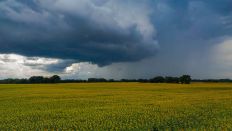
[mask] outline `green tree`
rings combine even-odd
[[[181,84],[190,84],[191,82],[191,76],[189,75],[184,75],[179,78]]]
[[[161,76],[158,76],[152,79],[150,79],[150,82],[155,83],[164,83],[165,82],[165,78]]]
[[[168,83],[179,83],[179,78],[177,77],[172,77],[169,76],[165,77],[165,82]]]
[[[33,76],[29,78],[29,82],[32,83],[43,83],[44,81],[44,77],[42,76]]]
[[[60,76],[56,75],[53,76],[49,78],[51,83],[59,83],[61,80]]]

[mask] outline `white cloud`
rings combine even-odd
[[[98,75],[102,75],[100,74],[97,75],[97,72],[100,68],[101,67],[99,67],[95,64],[93,64],[85,62],[80,62],[82,63],[75,63],[65,68],[63,76],[67,78],[73,78],[86,79],[92,77],[99,77]],[[103,77],[105,76],[100,76]]]
[[[227,39],[221,43],[217,45],[213,48],[213,57],[216,63],[221,65],[226,66],[232,67],[232,39]]]
[[[22,78],[26,77],[27,78],[33,75],[44,75],[46,76],[52,73],[50,73],[44,70],[44,69],[47,66],[54,64],[57,64],[61,61],[58,59],[45,58],[37,57],[27,57],[15,54],[0,54],[0,78],[9,78],[7,77],[16,78]]]
[[[213,76],[217,78],[231,78],[232,74],[231,70],[232,68],[232,38],[228,37],[230,38],[226,37],[228,38],[222,38],[223,40],[212,47],[210,53],[210,63],[206,63],[211,67],[211,71],[210,71],[212,75]]]

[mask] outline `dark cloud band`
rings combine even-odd
[[[0,2],[0,22],[0,40],[1,44],[0,51],[2,53],[16,53],[28,56],[35,56],[52,57],[66,59],[74,59],[80,61],[87,61],[103,65],[110,64],[114,62],[135,61],[154,55],[157,49],[157,43],[155,39],[155,29],[150,21],[149,12],[144,8],[140,8],[131,1],[128,5],[123,5],[123,2],[117,1],[118,2],[102,0],[97,1],[93,0],[64,0],[34,1],[27,0],[22,2],[15,0],[5,0]]]

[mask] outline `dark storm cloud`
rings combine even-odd
[[[215,40],[225,36],[231,36],[232,32],[232,0],[125,0],[45,0],[1,0],[0,5],[0,53],[15,53],[27,56],[34,56],[65,59],[72,59],[79,62],[85,61],[95,63],[99,65],[105,65],[117,62],[128,62],[141,60],[155,55],[159,50],[160,55],[157,56],[159,61],[166,61],[156,70],[166,70],[165,65],[175,65],[181,70],[185,65],[184,60],[187,64],[191,54],[199,51],[198,56],[206,55],[209,48],[213,45]],[[66,62],[56,65],[46,66],[47,70],[59,70],[70,64]],[[146,70],[154,69],[152,64],[150,69],[145,66]]]
[[[77,61],[69,60],[60,60],[60,61],[54,64],[52,64],[45,66],[42,68],[40,69],[45,70],[52,73],[58,73],[63,72],[65,68],[71,65],[73,65],[71,64],[76,62]]]
[[[134,8],[133,5],[134,1],[122,6],[123,1],[119,1],[91,0],[83,1],[85,0],[67,0],[69,1],[61,0],[56,1],[54,0],[43,1],[35,0],[31,1],[27,0],[23,1],[11,0],[0,1],[0,43],[1,41],[0,53],[15,53],[30,56],[35,56],[50,57],[66,59],[72,59],[80,61],[88,61],[102,65],[109,64],[113,62],[130,61],[137,61],[155,54],[157,47],[157,43],[155,39],[155,31],[151,22],[150,24],[149,12],[139,8],[136,4]]]
[[[191,38],[188,38],[190,42],[194,39],[190,37],[194,37],[198,39],[209,39],[229,34],[232,32],[230,27],[232,23],[232,7],[231,9],[232,1],[230,0],[182,0],[178,1],[174,0],[165,0],[156,2],[152,5],[155,6],[153,17],[153,23],[157,26],[157,31],[161,36],[167,38],[171,36],[167,34],[173,33],[174,36],[179,35],[183,35],[184,38],[186,34]]]

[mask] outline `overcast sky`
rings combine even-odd
[[[85,79],[91,77],[99,77],[120,79],[123,78],[149,78],[159,75],[163,75],[178,76],[184,74],[189,74],[195,78],[232,78],[232,0],[0,0],[0,79],[11,77],[16,78],[27,78],[34,75],[41,75],[48,76],[54,74],[61,75],[65,80],[66,78]]]

